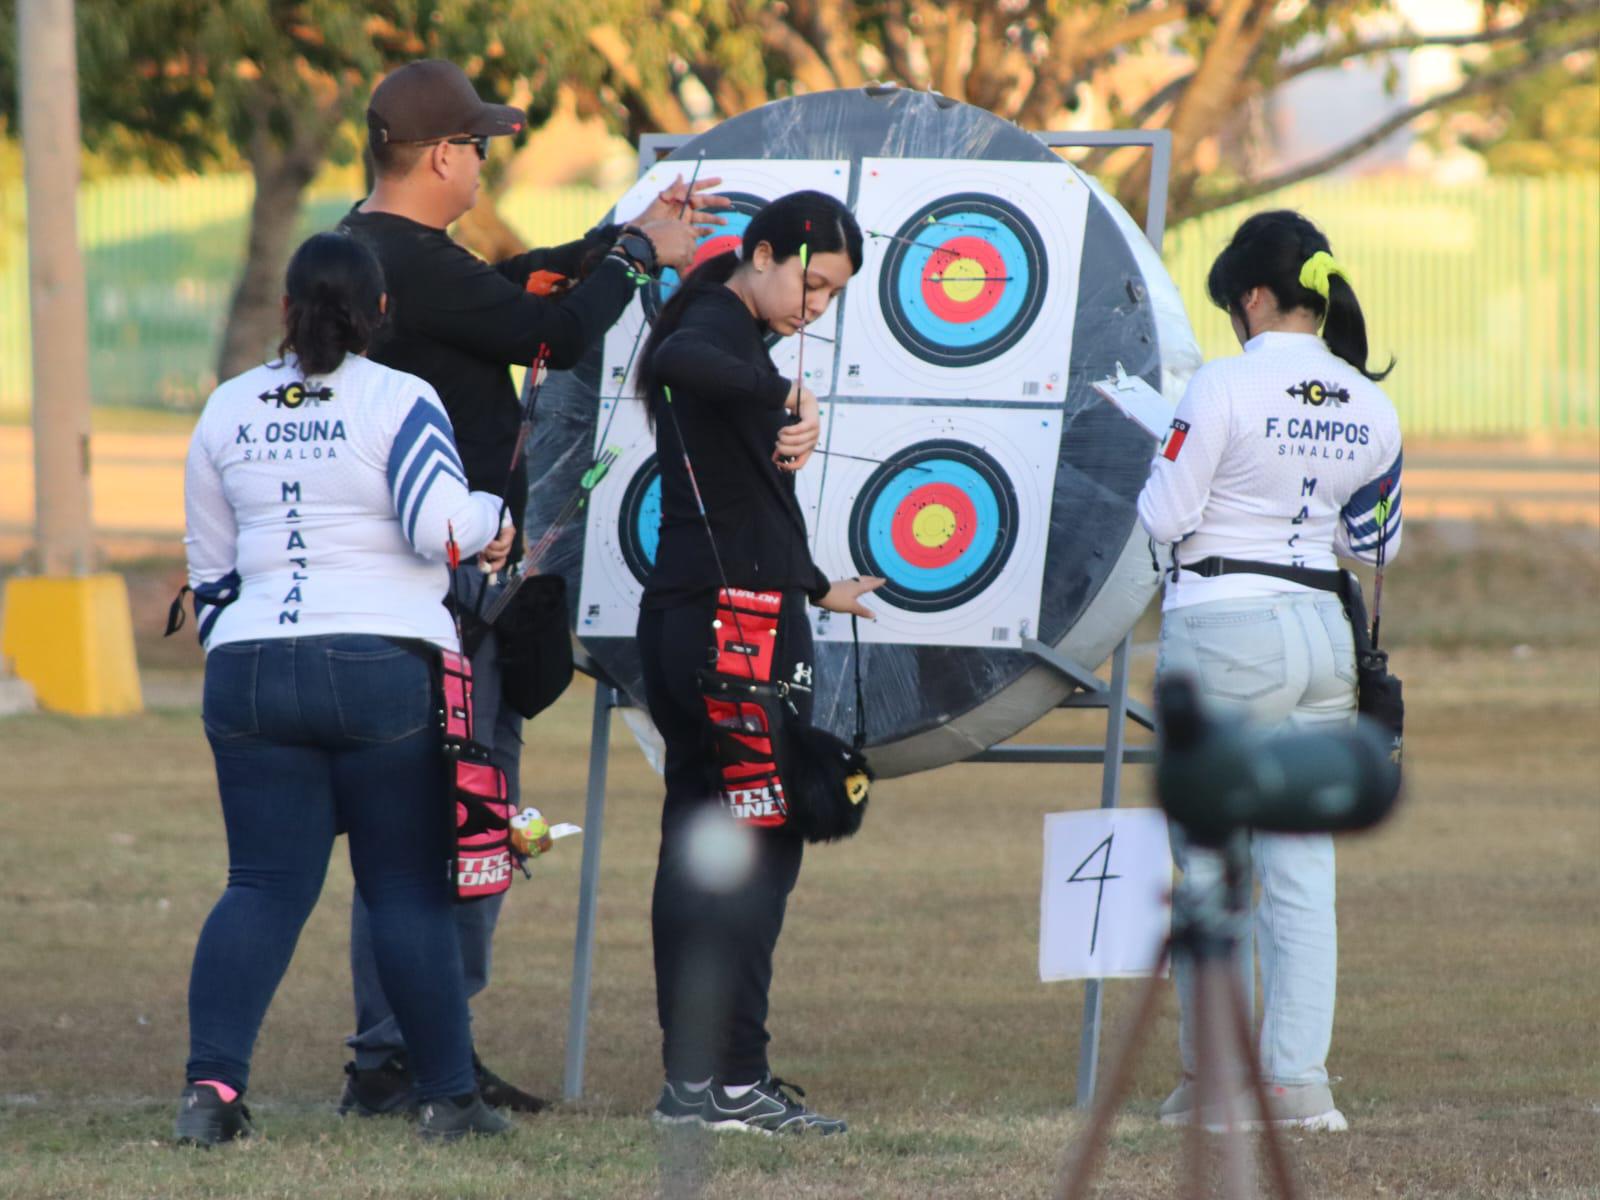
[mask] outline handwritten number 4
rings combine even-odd
[[[1120,878],[1120,875],[1109,873],[1111,852],[1115,834],[1109,834],[1076,867],[1066,882],[1094,882],[1098,884],[1095,910],[1091,933],[1089,952],[1091,956],[1095,953],[1100,915],[1106,881]],[[1102,852],[1104,857],[1100,865],[1100,875],[1081,874]]]

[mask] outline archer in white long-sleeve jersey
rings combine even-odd
[[[1246,340],[1243,355],[1207,364],[1192,378],[1138,501],[1139,516],[1154,541],[1174,545],[1174,564],[1197,563],[1212,556],[1326,570],[1335,568],[1337,555],[1374,563],[1381,542],[1392,560],[1400,543],[1402,450],[1398,416],[1385,394],[1356,367],[1335,355],[1315,332],[1264,331]],[[1167,587],[1164,608],[1308,590],[1306,585],[1264,575],[1228,574],[1207,578],[1181,570]]]
[[[443,697],[419,640],[456,649],[453,620],[445,608],[447,541],[495,566],[509,552],[513,530],[498,534],[500,498],[469,490],[446,413],[429,384],[363,358],[387,306],[382,271],[371,251],[347,235],[318,234],[297,249],[286,273],[282,359],[226,381],[210,397],[192,438],[186,467],[186,543],[199,635],[207,651],[201,716],[214,758],[229,855],[228,884],[199,933],[189,985],[189,1053],[175,1127],[178,1141],[208,1145],[250,1135],[252,1118],[243,1104],[257,1033],[320,891],[336,837],[346,834],[352,871],[370,914],[377,965],[410,1050],[423,1136],[455,1137],[465,1121],[488,1133],[508,1127],[485,1107],[477,1089],[452,891],[444,744],[438,719]]]
[[[499,497],[469,490],[447,415],[432,386],[418,378],[349,353],[331,374],[306,382],[294,359],[266,365],[224,382],[210,397],[191,440],[186,469],[186,545],[201,641],[207,647],[262,638],[358,633],[417,639],[456,649],[454,625],[443,603],[448,584],[447,540],[451,530],[464,557],[480,552],[498,532]]]
[[[1153,541],[1171,545],[1173,566],[1165,596],[1157,677],[1188,676],[1209,708],[1269,727],[1340,728],[1355,720],[1357,676],[1353,630],[1340,597],[1328,588],[1340,555],[1375,563],[1392,557],[1400,544],[1402,455],[1398,416],[1367,367],[1367,335],[1360,306],[1324,235],[1300,215],[1282,210],[1249,217],[1213,265],[1207,282],[1210,298],[1229,313],[1244,354],[1206,365],[1191,381],[1138,500],[1138,512]],[[1269,1106],[1258,1120],[1330,1132],[1348,1128],[1333,1100],[1326,1065],[1332,1034],[1337,963],[1333,842],[1329,835],[1250,835],[1251,863],[1262,894],[1252,925],[1262,976],[1261,1062]],[[1166,1123],[1219,1122],[1197,1101],[1193,966],[1175,962],[1184,1080],[1160,1108]],[[1176,829],[1172,848],[1185,873],[1201,885],[1220,879],[1223,867],[1214,853],[1187,847]],[[1246,996],[1254,990],[1251,939],[1245,939],[1239,967]]]

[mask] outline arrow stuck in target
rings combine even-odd
[[[876,465],[894,465],[894,459],[886,460],[817,448],[812,453],[844,458]],[[932,473],[929,468],[916,464],[906,464],[905,469],[918,471],[926,473]]]
[[[900,235],[885,233],[869,229],[863,231],[867,236],[884,239],[901,243],[917,249],[925,250],[931,254],[941,254],[955,258],[962,257],[958,252],[942,247],[929,247],[915,240]]]

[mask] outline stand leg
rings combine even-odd
[[[1102,783],[1101,808],[1117,808],[1120,798],[1120,775],[1126,740],[1126,728],[1128,705],[1128,662],[1132,639],[1130,633],[1118,646],[1113,655],[1111,685],[1107,696],[1106,749]]]
[[[612,688],[596,680],[589,765],[579,903],[570,996],[568,1030],[562,1098],[571,1101],[582,1097],[583,1089],[596,926],[597,901],[608,762],[609,724],[616,697]]]
[[[1094,1108],[1089,1125],[1081,1137],[1078,1151],[1070,1160],[1059,1194],[1065,1200],[1082,1200],[1086,1195],[1096,1169],[1098,1156],[1103,1147],[1112,1122],[1130,1084],[1139,1049],[1152,1023],[1163,984],[1162,970],[1172,950],[1170,939],[1163,947],[1150,976],[1143,985],[1132,1024],[1117,1055],[1108,1087],[1102,1093]]]
[[[1080,1047],[1075,1106],[1080,1109],[1090,1108],[1094,1102],[1097,1080],[1102,1013],[1103,990],[1101,979],[1090,979],[1085,982],[1083,1020],[1080,1035]]]
[[[1128,661],[1132,638],[1130,633],[1118,646],[1113,657],[1111,685],[1107,697],[1106,741],[1102,780],[1101,806],[1104,810],[1117,808],[1120,801],[1120,778],[1126,737]],[[1077,1080],[1076,1107],[1086,1110],[1093,1104],[1097,1078],[1102,1014],[1103,986],[1099,979],[1086,980]]]

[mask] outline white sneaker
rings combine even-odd
[[[1264,1120],[1246,1121],[1244,1128],[1259,1129],[1268,1124],[1280,1128],[1298,1128],[1312,1131],[1343,1132],[1348,1130],[1348,1121],[1335,1105],[1330,1088],[1324,1084],[1284,1085],[1268,1083],[1266,1087],[1267,1110]]]
[[[1269,1124],[1279,1128],[1300,1128],[1312,1131],[1337,1132],[1348,1131],[1348,1121],[1335,1106],[1328,1086],[1323,1084],[1293,1085],[1268,1084],[1266,1088],[1268,1109],[1266,1117],[1244,1115],[1253,1111],[1253,1101],[1248,1092],[1237,1102],[1235,1116],[1241,1130],[1258,1130]],[[1159,1108],[1159,1120],[1163,1125],[1182,1126],[1193,1122],[1199,1089],[1195,1080],[1186,1076]],[[1226,1132],[1227,1124],[1222,1114],[1208,1114],[1202,1124],[1209,1133]]]
[[[1196,1080],[1186,1074],[1175,1089],[1160,1106],[1158,1114],[1160,1122],[1165,1125],[1186,1125],[1192,1120],[1197,1094]]]
[[[1170,1126],[1185,1126],[1193,1121],[1199,1098],[1198,1082],[1194,1077],[1186,1075],[1158,1109],[1158,1118],[1162,1124]],[[1248,1088],[1241,1090],[1235,1102],[1236,1119],[1241,1120],[1250,1103]],[[1206,1127],[1210,1128],[1214,1124],[1219,1128],[1225,1127],[1225,1122],[1219,1114],[1215,1121],[1206,1121]]]

